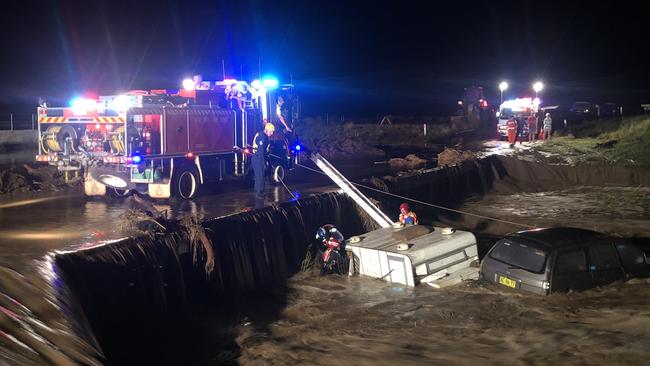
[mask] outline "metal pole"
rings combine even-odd
[[[14,114],[10,113],[10,130],[13,131],[13,115]]]
[[[34,125],[35,119],[34,114],[31,114],[32,130],[34,130]]]

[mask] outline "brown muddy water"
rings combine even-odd
[[[365,278],[341,276],[320,276],[310,271],[296,272],[319,220],[340,220],[346,236],[357,234],[360,225],[344,201],[329,198],[302,208],[299,216],[292,207],[206,222],[217,256],[218,276],[207,277],[201,272],[191,271],[191,256],[176,256],[183,269],[172,270],[176,246],[145,241],[124,241],[119,249],[114,242],[60,258],[60,267],[40,257],[64,243],[75,242],[68,249],[77,250],[93,240],[87,223],[118,215],[118,207],[97,210],[102,214],[63,216],[69,221],[68,230],[82,236],[75,239],[59,237],[36,240],[2,235],[2,270],[0,282],[0,364],[150,364],[185,365],[252,364],[384,365],[393,364],[475,365],[481,363],[504,365],[599,364],[630,365],[646,364],[650,353],[650,280],[638,279],[588,291],[539,297],[473,281],[449,289],[437,290],[422,286],[412,289]],[[596,170],[593,177],[579,179],[560,169],[549,168],[540,179],[540,169],[509,161],[495,161],[479,169],[481,184],[454,167],[448,182],[426,181],[436,178],[419,177],[417,184],[406,184],[412,197],[446,203],[465,211],[539,227],[569,225],[642,239],[650,237],[649,184],[638,184],[640,173],[616,172],[617,179]],[[520,229],[506,224],[445,213],[435,209],[414,205],[424,223],[445,223],[476,232],[483,253],[499,235]],[[24,228],[32,217],[18,217],[1,208],[2,219]],[[256,284],[253,291],[232,290],[245,285],[227,274],[238,273]],[[439,197],[428,186],[438,184],[460,195]],[[388,214],[401,200],[376,196]],[[321,207],[339,207],[337,215],[319,217]],[[258,237],[267,244],[262,248],[252,244],[249,239]],[[217,238],[228,227],[231,231],[222,245]],[[255,221],[274,235],[249,227]],[[15,228],[2,225],[3,234],[17,233]],[[22,257],[14,243],[20,243],[27,254]],[[64,207],[69,200],[63,199],[51,207]],[[105,239],[115,239],[124,233],[112,233]],[[281,241],[283,258],[275,251]],[[79,208],[95,201],[71,204]],[[239,268],[231,263],[251,263]],[[286,226],[301,221],[302,227]],[[180,280],[169,273],[182,273]],[[29,232],[38,233],[37,223]],[[241,206],[250,205],[244,197]]]
[[[648,364],[650,334],[650,281],[636,280],[580,293],[557,294],[546,297],[533,296],[474,282],[445,290],[435,290],[422,286],[411,289],[393,286],[374,280],[340,276],[320,277],[301,275],[293,278],[288,285],[291,293],[280,317],[259,330],[254,323],[245,320],[234,329],[235,341],[242,354],[237,360],[244,364],[384,365],[397,364],[420,365],[472,365],[483,364],[508,365],[585,365],[594,364],[635,365]]]
[[[435,290],[423,285],[410,289],[364,278],[340,276],[322,277],[304,272],[288,281],[286,305],[274,319],[264,321],[262,327],[245,317],[231,330],[239,356],[235,359],[243,364],[387,365],[394,364],[417,365],[474,365],[482,363],[498,365],[589,365],[593,364],[632,365],[647,364],[650,350],[650,279],[637,279],[579,293],[555,294],[545,297],[527,294],[476,281],[445,290]],[[541,227],[566,226],[588,228],[626,237],[650,237],[650,187],[614,187],[582,186],[563,190],[513,194],[493,193],[466,201],[461,210]],[[499,224],[488,227],[471,218],[458,221],[456,225],[483,230],[482,243],[489,246],[500,231],[510,232],[518,229]]]

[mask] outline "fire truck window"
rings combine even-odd
[[[160,145],[160,115],[154,114],[156,115],[143,115],[140,122],[134,123],[140,132],[142,143],[142,153],[149,155],[152,154],[158,154],[161,152]]]

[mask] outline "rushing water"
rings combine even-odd
[[[650,285],[643,279],[576,294],[559,294],[541,298],[474,282],[443,291],[422,287],[410,289],[370,279],[340,276],[321,277],[310,271],[299,273],[316,227],[325,222],[336,222],[347,236],[370,229],[347,199],[331,195],[203,222],[212,246],[214,270],[206,272],[209,255],[180,228],[169,235],[137,238],[97,245],[98,240],[119,238],[128,234],[115,226],[127,206],[142,208],[143,202],[131,198],[124,201],[84,200],[62,194],[43,201],[29,202],[39,197],[24,196],[23,205],[0,206],[0,260],[0,361],[18,364],[167,364],[171,365],[239,363],[250,364],[473,364],[484,362],[495,364],[639,364],[648,358]],[[505,160],[484,162],[396,181],[391,188],[401,193],[488,216],[540,226],[572,225],[649,238],[647,185],[611,186],[611,180],[638,179],[643,173],[616,172],[579,175],[591,184],[576,184],[569,170],[534,167]],[[202,219],[239,211],[254,204],[248,190],[234,190],[223,196],[204,196],[193,202],[165,204],[154,209],[167,210],[168,218],[190,213]],[[414,208],[425,223],[444,222],[476,231],[484,251],[498,235],[518,228],[462,216],[415,204]],[[388,212],[402,201],[373,193]],[[309,187],[289,184],[308,197]],[[596,185],[598,176],[610,185]],[[45,254],[58,249],[56,257]]]

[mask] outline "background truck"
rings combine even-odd
[[[529,132],[527,118],[534,114],[538,117],[538,126],[540,126],[539,116],[537,114],[539,107],[539,100],[536,98],[516,98],[518,99],[506,100],[501,104],[498,112],[497,133],[501,139],[505,139],[507,136],[507,122],[510,116],[514,116],[518,123],[519,124],[523,123],[523,127],[518,138],[527,138]]]
[[[292,85],[279,86],[277,80],[246,82],[234,80],[211,82],[197,77],[183,81],[184,88],[180,90],[135,90],[123,94],[92,99],[75,98],[67,108],[38,107],[39,154],[35,160],[54,165],[68,177],[83,176],[85,195],[125,195],[134,189],[155,198],[167,198],[174,196],[183,199],[193,199],[202,185],[215,184],[229,177],[247,178],[249,170],[249,147],[256,132],[260,131],[265,121],[272,121],[277,96],[283,94],[291,101],[297,104]],[[296,149],[283,138],[277,138],[273,149],[273,159],[269,160],[269,173],[277,181],[283,178],[285,170],[292,168]]]

